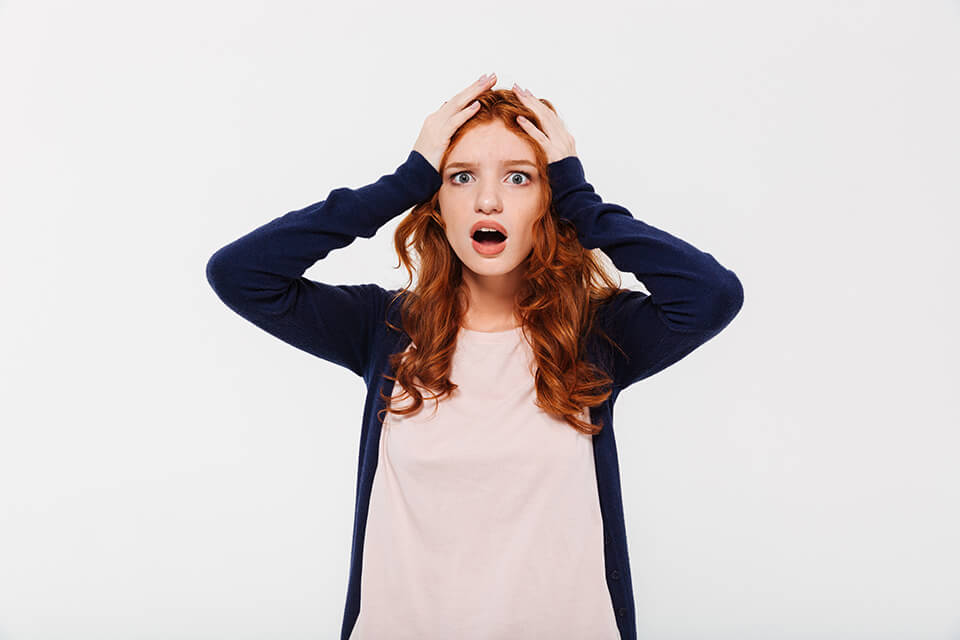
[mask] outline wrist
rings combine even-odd
[[[430,162],[420,151],[413,149],[409,153],[406,160],[401,167],[401,171],[409,184],[414,188],[414,192],[418,203],[427,201],[439,188],[441,184],[440,174]]]
[[[547,168],[550,185],[555,197],[560,196],[571,188],[581,184],[586,181],[583,166],[578,156],[574,155],[569,155],[561,159],[550,163]]]

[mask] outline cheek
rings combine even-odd
[[[522,235],[524,244],[532,245],[534,241],[534,225],[535,217],[531,216],[522,226]]]
[[[534,236],[532,231],[528,231],[525,235],[523,246],[524,248],[524,254],[529,253],[530,249],[534,246],[535,240]]]
[[[514,234],[511,252],[517,259],[521,260],[529,254],[534,245],[534,237],[532,229],[526,229]]]

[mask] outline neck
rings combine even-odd
[[[495,331],[508,329],[520,325],[520,320],[516,314],[516,298],[523,281],[523,273],[518,269],[508,274],[493,276],[483,276],[464,270],[462,286],[466,289],[468,307],[465,311],[462,324],[469,329],[481,331]]]

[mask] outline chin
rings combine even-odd
[[[502,255],[490,258],[479,258],[471,257],[472,259],[468,261],[462,261],[462,265],[473,273],[480,276],[497,276],[510,274],[520,267],[520,262]]]
[[[466,257],[457,251],[457,256],[460,260],[462,267],[479,276],[498,276],[510,274],[522,265],[524,259],[517,257],[510,247],[505,248],[500,254],[485,256],[477,253],[472,246],[465,247]]]
[[[515,266],[508,267],[493,265],[482,265],[475,267],[468,264],[464,264],[468,269],[475,274],[481,276],[497,276],[509,274],[514,270]]]

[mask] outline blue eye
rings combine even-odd
[[[521,185],[526,184],[532,181],[532,177],[529,173],[521,171],[513,171],[510,175],[517,174],[521,175],[526,178],[527,182],[523,183],[518,183],[514,182],[511,184]],[[467,184],[464,182],[458,181],[457,178],[460,175],[471,173],[467,171],[461,171],[456,173],[455,173],[450,176],[451,180],[456,184]]]

